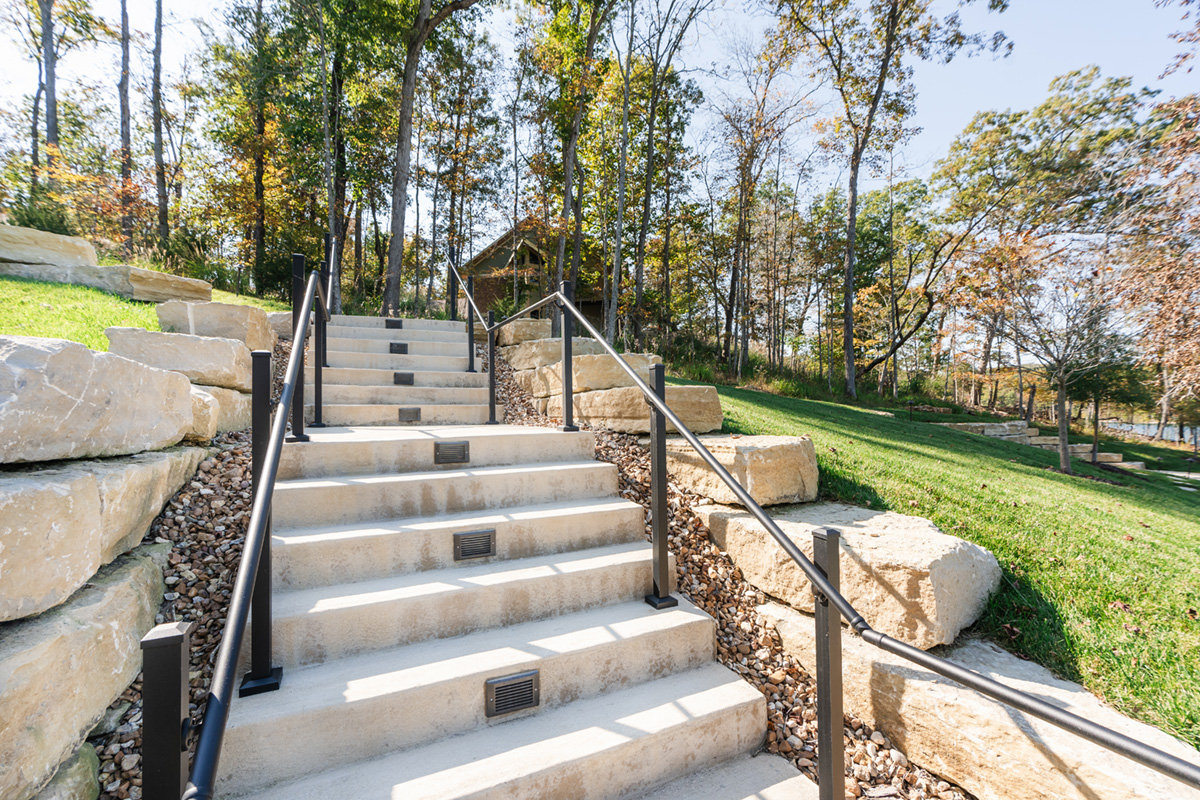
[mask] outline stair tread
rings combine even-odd
[[[817,800],[819,793],[817,784],[801,773],[787,759],[771,754],[761,754],[756,756],[744,755],[707,770],[690,775],[641,796],[637,800],[695,800],[700,797],[706,800]]]
[[[482,680],[534,668],[541,658],[595,648],[616,639],[650,636],[681,626],[708,622],[712,618],[683,599],[677,608],[659,612],[639,600],[443,639],[437,639],[290,669],[280,691],[242,699],[231,708],[230,728],[291,716],[313,709],[362,702],[381,695],[402,692],[412,688],[480,673]]]
[[[328,444],[339,444],[347,442],[383,442],[401,440],[456,440],[495,436],[579,436],[577,432],[565,432],[554,428],[500,424],[467,426],[453,425],[417,425],[400,428],[389,426],[355,426],[329,427],[321,429],[305,429],[310,438],[309,442],[284,444],[285,448],[308,448]]]
[[[479,796],[489,788],[515,781],[547,777],[573,762],[614,753],[635,751],[644,759],[661,759],[663,754],[639,741],[662,736],[688,736],[688,728],[721,721],[724,716],[764,702],[762,695],[725,667],[715,663],[600,696],[580,700],[541,714],[475,730],[421,747],[329,770],[307,778],[276,785],[254,796],[268,798],[378,797],[439,800]],[[605,796],[581,784],[571,796],[579,798]],[[609,777],[590,773],[598,785],[604,785]],[[638,780],[623,773],[617,779]]]
[[[364,367],[324,367],[322,377],[323,383],[327,386],[395,386],[394,378],[396,372],[412,372],[414,379],[414,386],[457,388],[464,387],[471,388],[486,387],[488,383],[487,372],[468,373],[461,370],[417,369],[409,368],[391,369]],[[305,366],[306,381],[310,382],[314,379],[315,371],[312,366]],[[438,381],[449,381],[440,385]]]
[[[447,469],[425,472],[410,472],[394,474],[375,474],[305,478],[297,478],[277,482],[275,489],[277,495],[281,492],[303,491],[312,488],[326,488],[387,483],[394,483],[398,485],[436,481],[449,481],[482,474],[493,476],[506,474],[527,474],[532,472],[591,471],[610,471],[614,466],[605,462],[589,460],[477,467],[468,467],[457,469]]]
[[[552,575],[565,575],[622,564],[646,561],[650,555],[650,543],[638,541],[582,551],[549,554],[507,561],[410,573],[350,583],[275,592],[273,602],[275,618],[303,616],[318,612],[345,609],[442,593],[468,591],[474,588],[494,587]]]
[[[399,518],[387,521],[314,526],[273,532],[273,540],[276,544],[301,545],[307,542],[321,542],[370,537],[396,535],[411,531],[429,531],[477,526],[484,528],[505,520],[527,520],[568,515],[586,514],[625,508],[642,508],[639,504],[620,497],[562,501],[509,509],[475,510],[433,517]]]

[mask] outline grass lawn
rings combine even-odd
[[[1124,712],[1200,746],[1200,494],[1184,491],[1170,476],[1102,472],[1076,460],[1079,477],[1057,473],[1057,453],[908,420],[906,412],[880,413],[849,406],[719,386],[727,431],[751,434],[811,434],[816,445],[822,498],[928,517],[946,532],[980,544],[995,554],[1003,568],[1002,584],[972,631],[1087,687]]]
[[[102,331],[111,326],[137,327],[158,331],[159,327],[154,303],[134,301],[86,287],[6,277],[0,277],[0,335],[11,335],[58,338],[79,342],[97,351],[107,351],[108,342]],[[280,302],[213,291],[213,301],[218,302],[260,306],[269,311],[290,310],[290,306]]]

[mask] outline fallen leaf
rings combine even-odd
[[[987,488],[987,484],[981,484],[981,489],[985,489]]]
[[[910,500],[909,502],[909,506],[911,507],[915,507],[919,506],[919,501],[915,500]]]
[[[1109,608],[1120,610],[1126,612],[1131,612],[1131,607],[1126,603],[1122,601],[1117,600],[1109,604]]]
[[[1189,608],[1186,613],[1189,619],[1195,620],[1199,618],[1198,615],[1197,609],[1193,608]]]
[[[1001,627],[1011,640],[1016,638],[1021,634],[1021,630],[1015,626],[1004,622]]]
[[[1122,538],[1126,541],[1133,541],[1134,539],[1133,535],[1125,534]]]
[[[1139,627],[1130,625],[1129,623],[1125,623],[1123,626],[1126,630],[1136,635],[1141,633],[1141,629]]]

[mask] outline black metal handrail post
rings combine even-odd
[[[179,621],[156,625],[139,641],[143,656],[142,679],[142,800],[178,800],[183,792],[188,774],[189,688],[190,635],[197,623]]]
[[[457,268],[455,264],[455,257],[454,248],[451,248],[449,263],[450,267],[450,272],[448,279],[447,293],[449,301],[449,317],[451,321],[457,321],[457,303],[459,288],[459,280]]]
[[[282,667],[272,666],[272,616],[271,513],[267,505],[263,545],[254,582],[251,609],[252,626],[250,671],[245,675],[238,696],[247,696],[277,690],[282,682]],[[264,490],[262,470],[270,440],[271,417],[270,408],[271,378],[271,352],[255,350],[252,354],[252,492],[254,497]]]
[[[327,366],[327,349],[326,336],[329,317],[329,298],[326,289],[327,283],[324,275],[319,275],[317,283],[317,290],[315,295],[316,313],[315,331],[317,354],[314,365],[314,383],[313,388],[314,420],[309,427],[322,428],[327,427],[323,420],[323,370]]]
[[[573,412],[573,370],[572,363],[573,341],[573,316],[567,309],[573,310],[573,299],[571,281],[563,281],[560,286],[559,305],[562,309],[562,322],[561,326],[562,344],[561,366],[562,370],[562,393],[563,423],[561,430],[565,432],[579,431],[578,427],[574,425]]]
[[[323,298],[326,313],[317,315],[316,326],[316,336],[319,348],[319,355],[318,366],[328,367],[327,326],[329,308],[333,287],[332,280],[333,242],[331,234],[327,232],[325,236],[325,249],[321,272],[321,282],[318,293],[319,297]]]
[[[306,442],[310,439],[304,432],[304,386],[303,351],[307,330],[300,331],[299,326],[305,310],[304,306],[306,294],[305,287],[305,257],[301,254],[292,254],[292,287],[293,353],[298,348],[301,362],[296,389],[291,399],[292,434],[286,440],[290,442]]]
[[[474,339],[475,325],[475,315],[467,312],[468,332],[468,339],[467,343],[468,357],[468,364],[467,373],[474,373],[477,371],[475,367],[475,343]],[[468,298],[473,298],[473,276],[468,276],[466,280],[466,290]]]
[[[487,319],[488,347],[487,353],[488,359],[488,394],[489,418],[486,424],[493,425],[498,424],[496,417],[496,345],[495,314],[494,310],[489,310]]]
[[[668,548],[668,506],[666,448],[666,417],[651,405],[650,431],[651,477],[652,574],[653,592],[645,597],[645,601],[657,610],[678,606],[678,600],[670,595],[670,564]],[[650,367],[650,383],[659,397],[665,399],[665,368],[661,363]]]
[[[832,800],[844,797],[843,683],[841,637],[841,615],[831,605],[828,597],[814,587],[816,651],[817,713],[817,768],[820,800]],[[814,530],[814,564],[823,572],[831,587],[840,588],[840,533],[835,529]]]

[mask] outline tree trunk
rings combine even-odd
[[[46,108],[46,130],[45,141],[47,146],[46,159],[47,170],[49,174],[48,181],[52,186],[55,182],[53,172],[58,155],[59,138],[56,81],[56,52],[53,14],[54,0],[38,0],[41,20],[41,36],[42,60],[44,67],[45,104]]]
[[[619,304],[619,293],[622,271],[623,227],[627,186],[627,175],[629,127],[630,86],[634,25],[634,7],[631,3],[630,10],[626,61],[622,74],[622,120],[618,169],[617,210],[612,272],[608,310],[605,325],[606,340],[611,344],[615,337],[617,312]]]
[[[154,137],[155,174],[157,198],[157,230],[160,249],[165,257],[169,239],[168,198],[166,183],[163,144],[162,95],[161,91],[162,53],[162,0],[156,0],[155,39],[153,53],[152,100],[152,118]]]
[[[1027,407],[1026,408],[1024,416],[1025,421],[1028,425],[1033,423],[1035,398],[1037,388],[1037,384],[1031,384]]]
[[[1099,395],[1093,396],[1093,439],[1091,457],[1092,464],[1098,463],[1098,447],[1099,425],[1100,401]]]
[[[854,321],[853,316],[855,257],[855,241],[858,195],[858,179],[862,152],[861,148],[856,148],[852,153],[848,193],[848,215],[846,248],[844,262],[843,289],[843,345],[844,367],[844,386],[847,397],[857,398],[855,380],[856,376],[854,342]]]
[[[1072,474],[1069,446],[1069,416],[1066,409],[1066,380],[1059,376],[1056,380],[1057,386],[1057,391],[1055,403],[1058,429],[1060,469],[1067,474]]]
[[[361,294],[363,290],[363,266],[362,206],[360,194],[355,210],[354,237],[354,266],[355,270],[354,283],[355,290]]]
[[[255,296],[261,296],[267,282],[265,272],[265,190],[264,186],[265,164],[265,66],[263,59],[265,52],[265,31],[262,0],[257,0],[255,12],[255,40],[254,119],[255,140],[253,152],[255,220],[253,232],[254,242],[254,264],[253,271]]]
[[[328,115],[333,150],[332,165],[332,189],[329,216],[333,245],[331,255],[330,272],[331,290],[330,295],[331,313],[341,313],[342,299],[342,266],[348,230],[348,218],[345,212],[347,176],[346,145],[341,113],[344,90],[344,53],[335,51],[330,74],[330,93]],[[352,4],[347,10],[353,10]]]
[[[38,65],[38,83],[33,100],[30,131],[31,137],[31,167],[30,190],[31,196],[37,191],[40,168],[40,122],[39,118],[44,86],[41,62],[39,58]]]
[[[129,34],[129,21],[126,0],[121,0],[120,8],[121,22],[121,71],[119,83],[121,157],[121,190],[120,199],[123,248],[126,259],[132,257],[133,237],[131,158],[131,125],[129,91]]]

